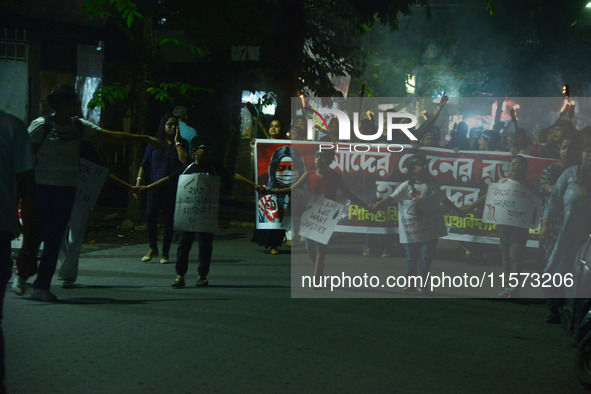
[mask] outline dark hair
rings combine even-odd
[[[304,173],[306,168],[302,156],[299,151],[288,145],[279,148],[274,152],[270,160],[268,171],[269,174],[268,189],[276,189],[282,187],[276,178],[277,169],[282,159],[286,157],[290,157],[293,165],[298,175],[297,179],[292,179],[292,186]]]
[[[187,108],[183,106],[176,106],[173,110],[172,115],[180,119],[183,119],[188,115]]]
[[[591,148],[591,139],[589,140],[587,140],[581,147],[580,152],[582,152],[589,148],[590,146]]]
[[[284,130],[284,126],[283,122],[278,118],[276,117],[270,120],[272,121],[268,124],[270,125],[273,121],[275,121],[279,122],[281,129]]]
[[[510,162],[515,159],[517,158],[524,162],[526,171],[527,171],[528,167],[528,163],[527,159],[523,156],[518,154],[518,155],[513,156],[509,161]]]
[[[417,154],[412,156],[407,159],[405,163],[405,167],[408,171],[409,181],[409,185],[414,193],[415,191],[414,185],[416,180],[414,175],[412,172],[414,168],[418,165],[422,165],[426,166],[428,165],[428,161],[425,156],[421,154]]]
[[[325,157],[331,162],[333,161],[336,153],[335,149],[324,149],[322,150],[320,146],[319,146],[315,153],[315,156],[320,156]]]
[[[429,164],[425,156],[420,154],[419,154],[411,156],[407,159],[405,163],[405,167],[409,172],[409,173],[413,170],[415,166],[420,164],[425,165]]]
[[[70,86],[66,85],[58,85],[47,95],[46,100],[47,104],[54,110],[58,110],[65,105],[74,102],[79,104],[79,100],[74,88]]]
[[[165,113],[162,117],[157,131],[156,138],[163,139],[164,137],[166,124],[168,120],[172,117],[177,117],[169,113]]]

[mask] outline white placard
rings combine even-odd
[[[177,189],[174,218],[174,229],[179,231],[202,232],[213,233],[217,227],[218,223],[219,202],[220,190],[220,179],[218,176],[202,174],[184,174],[179,177]]]
[[[90,210],[94,208],[107,177],[109,173],[109,170],[90,161],[84,159],[80,159],[80,170],[78,183],[76,187],[76,195],[74,205],[83,206]]]
[[[400,243],[416,243],[434,240],[447,234],[443,217],[441,210],[440,203],[436,196],[430,196],[416,200],[405,200],[399,203],[399,227]]]
[[[541,199],[533,192],[521,185],[514,183],[491,183],[488,188],[483,215],[482,222],[513,226],[524,228],[537,228],[542,205]]]
[[[331,237],[340,215],[345,206],[342,204],[319,196],[308,194],[306,203],[301,216],[299,230],[299,235],[325,245],[327,245]],[[296,196],[299,200],[300,195]]]

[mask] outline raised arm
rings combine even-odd
[[[114,144],[141,144],[146,143],[153,146],[160,151],[165,151],[169,146],[163,141],[157,138],[142,134],[134,134],[123,132],[118,132],[102,129],[91,138],[92,142],[100,142]]]

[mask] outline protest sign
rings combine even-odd
[[[490,223],[513,226],[524,228],[537,228],[539,216],[541,209],[541,200],[535,193],[523,186],[515,183],[494,183],[489,185],[486,198],[482,221],[485,223]]]
[[[101,191],[109,173],[109,170],[90,161],[84,159],[80,159],[80,164],[79,179],[76,188],[76,195],[74,203],[75,205],[84,207],[88,209],[93,209],[97,201]]]
[[[298,191],[295,192],[299,192],[296,198],[306,199],[306,203],[299,222],[299,235],[322,244],[327,245],[331,237],[339,217],[345,206],[335,201],[318,196]]]
[[[202,174],[184,174],[179,177],[177,189],[174,218],[174,229],[179,231],[202,232],[212,233],[217,227],[218,221],[220,186],[220,178],[217,176]]]
[[[301,153],[292,147],[289,141],[276,140],[265,141],[259,146],[258,139],[255,151],[255,159],[257,178],[254,183],[266,186],[270,190],[288,188],[305,173],[305,165]],[[258,194],[256,209],[256,229],[290,229],[291,219],[290,195],[268,195]]]
[[[445,226],[441,212],[440,204],[436,197],[427,197],[419,200],[405,200],[399,204],[399,234],[401,243],[414,243],[430,241],[438,238],[447,235]]]

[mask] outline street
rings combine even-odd
[[[216,234],[209,288],[193,287],[196,276],[197,244],[192,250],[186,289],[172,289],[169,284],[174,278],[174,264],[140,263],[148,244],[91,250],[82,255],[77,288],[65,290],[54,276],[53,289],[60,301],[56,303],[35,302],[16,295],[9,289],[5,300],[4,325],[7,371],[7,388],[9,393],[187,393],[232,392],[249,393],[438,392],[516,392],[582,392],[574,372],[574,351],[561,327],[544,323],[547,312],[542,300],[456,299],[434,297],[345,299],[291,298],[289,248],[276,257],[249,241],[252,229],[231,227]],[[361,259],[362,244],[357,255],[345,253],[339,259]],[[390,258],[393,265],[404,267],[403,257]],[[444,262],[461,267],[466,263]]]

